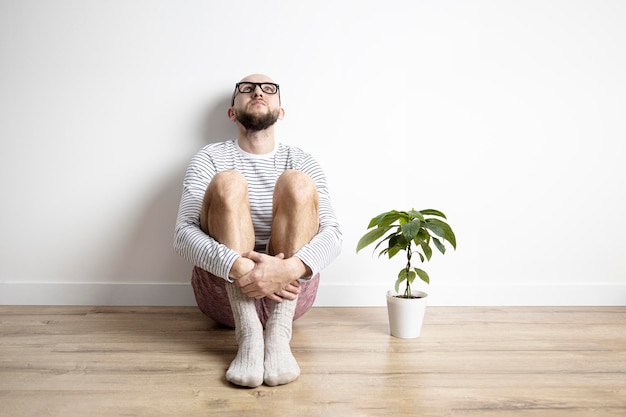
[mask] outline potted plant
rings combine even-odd
[[[447,242],[456,250],[456,237],[443,212],[432,209],[428,209],[417,211],[413,209],[408,211],[401,211],[393,210],[382,213],[370,220],[368,227],[368,232],[363,235],[357,245],[357,253],[367,246],[376,243],[374,252],[380,248],[379,257],[386,254],[390,260],[400,252],[404,252],[406,256],[406,265],[400,270],[395,283],[395,292],[387,291],[387,303],[391,335],[402,338],[414,338],[420,335],[425,311],[427,294],[421,291],[413,291],[411,287],[417,276],[426,283],[430,283],[429,275],[422,269],[413,266],[416,255],[422,263],[430,260],[433,252],[432,244],[444,255],[446,250],[445,242]],[[401,283],[405,283],[404,291],[399,293]]]

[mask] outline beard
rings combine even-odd
[[[244,110],[237,113],[237,120],[249,131],[259,131],[264,130],[275,124],[278,119],[279,115],[279,109],[270,110],[266,113],[261,115],[251,113]]]

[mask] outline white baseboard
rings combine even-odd
[[[626,306],[626,284],[611,284],[587,285],[573,284],[569,285],[559,284],[552,285],[500,284],[480,284],[476,285],[435,285],[425,288],[418,288],[429,294],[429,305],[434,306]],[[387,286],[352,286],[326,283],[325,285],[320,284],[318,297],[316,302],[316,306],[386,306],[385,292],[391,288]]]
[[[37,283],[33,282],[25,283],[6,282],[0,284],[0,305],[83,305],[134,306],[196,306],[195,299],[190,284],[171,283]],[[480,285],[448,285],[432,286],[426,289],[429,294],[429,305],[436,306],[626,306],[626,284],[562,285],[514,285],[482,284]],[[380,285],[355,285],[325,283],[321,283],[315,305],[321,307],[351,307],[384,306],[387,287]]]
[[[30,283],[0,283],[0,305],[91,305],[114,306],[187,306],[196,305],[191,284],[139,283]]]

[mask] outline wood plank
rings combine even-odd
[[[292,349],[303,371],[299,380],[281,387],[238,388],[225,381],[224,372],[237,351],[233,332],[206,319],[195,307],[100,307],[0,306],[0,417],[45,416],[258,416],[542,416],[626,416],[626,307],[429,307],[421,338],[406,340],[389,337],[385,308],[315,308],[295,323]]]

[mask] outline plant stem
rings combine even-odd
[[[411,241],[409,241],[406,249],[407,255],[407,263],[405,269],[406,284],[404,296],[408,299],[411,295],[410,282],[409,278],[409,274],[411,266],[411,258],[412,254],[411,247]]]

